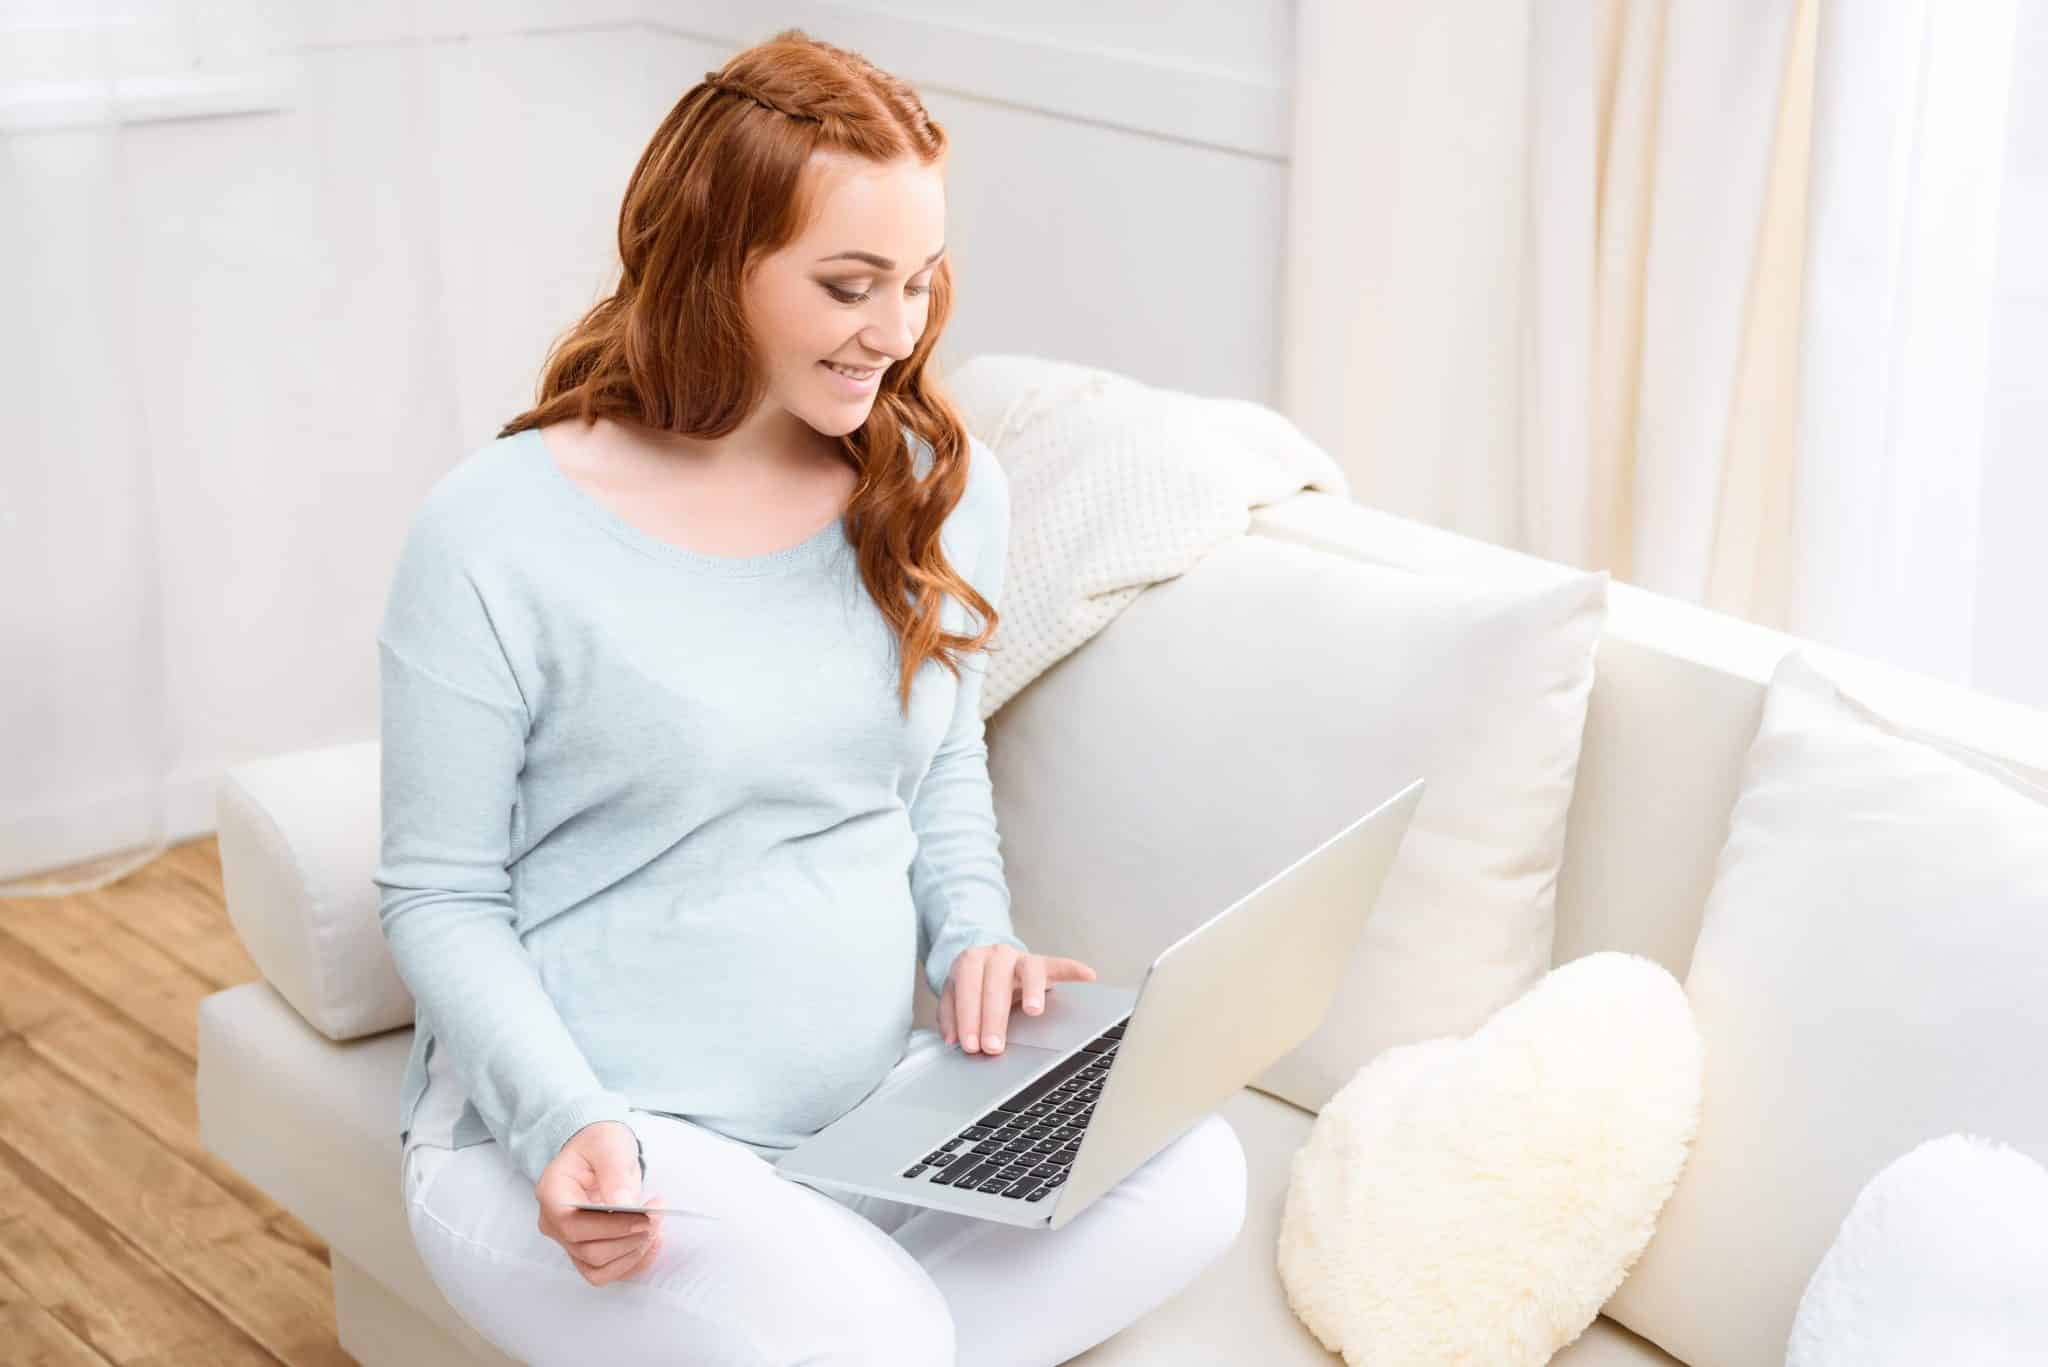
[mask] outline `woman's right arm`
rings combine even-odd
[[[626,1097],[603,1086],[573,1039],[516,930],[509,871],[513,813],[531,715],[457,538],[446,534],[429,501],[407,536],[378,636],[381,715],[381,837],[376,872],[381,926],[398,968],[468,1098],[517,1167],[534,1182],[568,1139],[586,1125],[611,1119],[631,1127]]]

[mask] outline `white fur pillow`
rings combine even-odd
[[[2048,1169],[2016,1149],[1958,1133],[1923,1143],[1879,1172],[1858,1195],[1835,1240],[1808,1284],[1794,1323],[1786,1367],[1918,1367],[1932,1363],[1968,1363],[1972,1367],[2011,1367],[2048,1362],[2048,1190]]]
[[[1585,1330],[1644,1247],[1687,1158],[1700,1110],[1704,1050],[1683,990],[1667,970],[1648,958],[1600,951],[1558,968],[1464,1039],[1438,1039],[1391,1048],[1361,1069],[1322,1109],[1305,1144],[1293,1157],[1278,1246],[1278,1267],[1292,1309],[1325,1346],[1355,1362],[1541,1364]]]

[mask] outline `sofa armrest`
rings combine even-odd
[[[414,1024],[414,1004],[382,936],[374,875],[380,838],[380,741],[366,741],[266,757],[231,768],[217,795],[217,824],[227,910],[238,935],[268,982],[318,1031],[339,1042]]]

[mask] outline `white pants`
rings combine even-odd
[[[454,1150],[415,1144],[405,1155],[402,1184],[415,1243],[440,1292],[463,1318],[503,1352],[527,1364],[689,1364],[709,1367],[1053,1367],[1106,1339],[1173,1297],[1230,1246],[1243,1225],[1247,1162],[1239,1138],[1220,1114],[1210,1113],[1057,1231],[1026,1229],[868,1196],[824,1192],[787,1179],[747,1147],[690,1122],[636,1112],[648,1169],[642,1191],[702,1215],[665,1215],[657,1260],[630,1277],[597,1287],[583,1280],[561,1246],[540,1232],[533,1187],[493,1141]],[[917,1030],[884,1089],[942,1045],[935,1031]]]

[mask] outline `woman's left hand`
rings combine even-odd
[[[956,956],[938,1007],[938,1020],[945,1044],[960,1039],[964,1052],[1000,1053],[1010,1008],[1019,996],[1026,1014],[1042,1014],[1045,992],[1057,981],[1093,981],[1097,973],[1085,963],[1069,958],[1024,953],[1005,943],[970,947]]]

